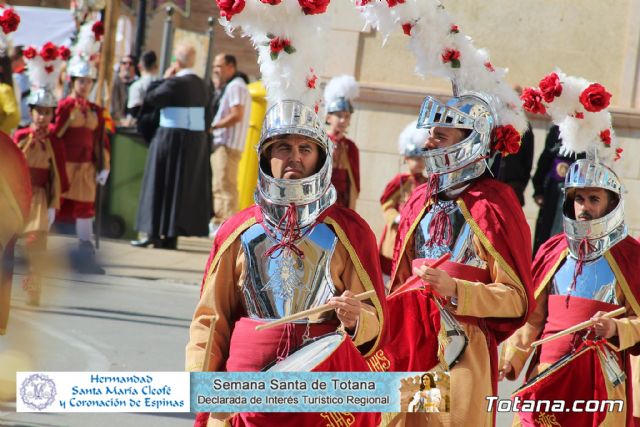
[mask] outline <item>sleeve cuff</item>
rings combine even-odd
[[[633,346],[638,342],[638,338],[636,334],[633,333],[635,329],[628,318],[623,318],[621,319],[613,319],[616,324],[617,335],[608,340],[611,345],[613,346],[616,351],[622,351],[629,348]]]

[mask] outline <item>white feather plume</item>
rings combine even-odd
[[[558,69],[553,71],[558,75],[563,91],[550,102],[541,101],[553,121],[559,127],[561,141],[562,139],[561,153],[566,154],[581,153],[591,151],[597,152],[600,161],[611,162],[616,154],[616,150],[619,146],[612,127],[612,119],[608,107],[598,112],[590,112],[586,110],[580,101],[580,94],[593,83],[583,78],[567,75]],[[606,147],[601,137],[601,132],[608,130],[612,143]]]
[[[98,21],[91,21],[82,25],[79,30],[76,43],[73,45],[71,50],[73,57],[80,57],[86,60],[99,53],[101,44],[101,42],[97,40],[93,31],[93,26]]]
[[[287,99],[297,100],[309,106],[320,106],[322,98],[317,79],[322,72],[328,39],[329,19],[327,13],[305,16],[297,0],[284,0],[275,6],[257,1],[248,1],[241,13],[236,14],[229,20],[221,18],[219,22],[224,26],[227,33],[231,35],[235,29],[241,29],[242,35],[251,39],[259,55],[258,59],[263,81],[267,89],[267,99],[273,103]],[[282,50],[274,60],[269,43],[275,37],[289,41],[294,53],[288,53]]]
[[[55,88],[61,69],[63,61],[59,58],[52,61],[45,61],[39,54],[31,59],[25,58],[30,83],[33,88],[45,88],[51,91]]]
[[[454,19],[437,0],[408,0],[393,7],[388,7],[385,0],[374,0],[358,8],[367,24],[381,32],[385,38],[400,28],[410,33],[409,47],[416,57],[416,73],[424,77],[431,76],[447,78],[454,82],[460,91],[476,91],[489,94],[494,103],[493,107],[497,114],[498,125],[512,124],[521,134],[527,129],[527,121],[516,92],[504,79],[508,70],[492,66],[487,50],[475,48],[471,38],[463,34],[456,25]],[[452,61],[444,62],[442,56],[447,48],[459,52],[459,67],[454,69]],[[389,22],[396,23],[392,27]]]
[[[340,98],[343,97],[352,102],[359,94],[359,85],[353,76],[349,75],[341,75],[331,79],[327,84],[324,91],[324,97],[325,105],[328,105]]]
[[[413,147],[422,147],[428,137],[429,133],[428,129],[421,128],[417,128],[417,120],[414,120],[407,125],[400,134],[398,140],[398,149],[400,154],[402,155]]]

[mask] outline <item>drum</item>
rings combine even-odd
[[[345,338],[342,334],[336,333],[332,333],[312,339],[297,349],[291,354],[280,362],[274,361],[262,370],[266,372],[310,372],[328,357],[344,342]]]

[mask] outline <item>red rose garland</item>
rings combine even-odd
[[[4,10],[4,11],[0,17],[0,26],[4,34],[7,34],[16,31],[19,25],[20,21],[20,16],[11,8],[9,8]]]
[[[47,61],[52,61],[58,58],[58,47],[56,46],[51,42],[48,42],[44,45],[43,45],[40,51],[40,55],[43,59],[44,61],[49,62]]]
[[[25,58],[29,59],[33,59],[37,54],[37,53],[36,49],[32,46],[30,46],[23,50],[23,54]]]
[[[580,95],[580,102],[588,112],[598,112],[608,107],[610,102],[611,94],[601,85],[597,83],[593,83],[586,88]]]
[[[63,60],[66,61],[70,58],[71,54],[71,52],[69,48],[63,45],[59,47],[58,52],[59,57]]]

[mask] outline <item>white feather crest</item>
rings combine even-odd
[[[375,0],[358,7],[367,23],[382,33],[385,38],[399,28],[410,33],[409,47],[416,57],[416,73],[424,77],[433,76],[448,78],[457,85],[460,91],[476,91],[489,94],[497,105],[492,105],[497,114],[498,125],[512,124],[518,132],[523,133],[527,128],[527,121],[516,92],[505,80],[507,70],[493,66],[490,62],[488,53],[483,49],[478,49],[474,46],[471,38],[463,34],[456,25],[454,19],[437,0],[408,0],[393,7],[388,7],[385,0]],[[448,49],[460,55],[453,67],[455,61],[444,61],[443,56]],[[394,22],[393,26],[387,23]]]
[[[559,126],[562,143],[561,148],[561,153],[566,154],[581,153],[591,151],[596,152],[600,160],[609,163],[615,158],[617,149],[619,145],[613,130],[611,115],[607,107],[597,112],[588,112],[580,101],[580,97],[584,90],[593,83],[583,78],[567,75],[558,69],[553,71],[558,76],[562,89],[561,94],[554,97],[551,102],[542,101],[553,122]],[[611,144],[605,145],[600,133],[608,131]]]
[[[304,14],[297,0],[282,0],[281,4],[274,5],[266,4],[259,1],[248,1],[242,12],[234,15],[231,20],[220,18],[219,22],[224,26],[227,33],[231,35],[234,30],[240,28],[243,36],[250,38],[258,52],[258,59],[263,81],[267,90],[267,99],[273,103],[288,99],[297,100],[308,106],[320,106],[322,99],[317,76],[321,74],[324,64],[330,22],[326,13],[311,15]],[[288,53],[284,50],[280,51],[274,60],[269,43],[276,39],[288,41],[294,52]]]
[[[326,85],[324,92],[324,98],[325,106],[342,97],[343,97],[352,102],[359,94],[359,85],[353,76],[349,75],[342,75],[332,78]]]
[[[30,59],[25,58],[30,83],[33,88],[45,88],[52,91],[55,87],[61,70],[62,63],[65,62],[59,58],[52,61],[45,61],[40,54]]]
[[[86,60],[100,52],[101,42],[97,40],[93,31],[93,26],[99,21],[90,21],[82,25],[78,33],[77,40],[71,49],[73,57],[80,57]]]
[[[417,128],[417,120],[414,120],[407,125],[400,134],[398,140],[398,150],[401,155],[405,153],[409,147],[422,147],[427,139],[429,134],[429,130],[422,128]]]

